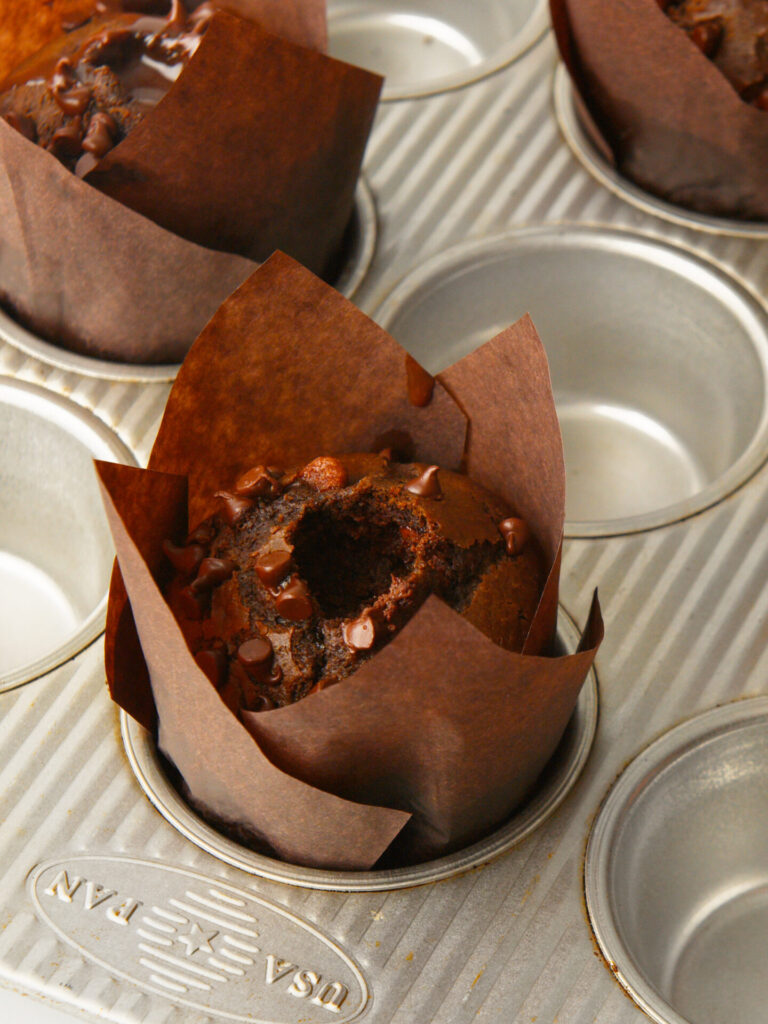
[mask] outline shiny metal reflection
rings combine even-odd
[[[35,335],[22,326],[0,308],[0,342],[4,341],[23,352],[59,369],[111,381],[152,383],[173,381],[180,365],[145,365],[120,363],[79,354],[53,344]],[[377,224],[375,203],[367,182],[361,177],[358,181],[352,218],[345,241],[345,258],[334,286],[349,299],[354,295],[369,269],[375,252]]]
[[[2,377],[0,385],[0,589],[0,692],[50,671],[82,649],[103,630],[107,590],[114,552],[92,465],[93,458],[137,464],[133,454],[97,417],[74,403],[34,385]]]
[[[432,372],[447,366],[529,311],[547,351],[566,457],[566,532],[571,537],[603,536],[645,530],[684,518],[711,506],[742,484],[764,461],[768,452],[768,312],[764,304],[729,272],[698,253],[654,238],[612,227],[561,224],[526,227],[495,238],[461,244],[427,261],[400,282],[373,317]]]
[[[593,145],[580,123],[574,100],[574,89],[566,68],[561,63],[554,73],[554,100],[556,117],[563,136],[575,156],[587,171],[601,184],[620,198],[645,212],[682,226],[712,234],[756,239],[768,239],[768,224],[710,216],[694,212],[665,201],[644,190],[620,174]]]
[[[591,923],[601,949],[622,986],[652,1019],[663,1024],[751,1024],[764,1018],[768,997],[765,951],[768,940],[768,698],[762,697],[717,707],[677,727],[639,754],[614,784],[595,821],[588,843],[585,867],[586,900]]]
[[[130,765],[140,785],[154,806],[175,828],[195,844],[215,857],[249,873],[307,888],[344,891],[376,891],[405,888],[443,879],[485,863],[517,844],[543,823],[560,805],[577,780],[588,758],[597,725],[598,693],[595,672],[591,670],[581,691],[578,702],[562,740],[527,803],[503,826],[493,834],[466,849],[437,860],[410,867],[381,871],[356,872],[313,869],[289,864],[254,852],[219,834],[192,811],[169,781],[152,736],[121,711],[121,734]],[[557,639],[559,653],[575,652],[579,637],[575,624],[560,608]]]
[[[418,97],[450,90],[476,81],[512,63],[538,41],[549,26],[547,0],[475,0],[471,3],[454,0],[328,0],[329,51],[332,56],[385,75],[382,97],[384,101]]]

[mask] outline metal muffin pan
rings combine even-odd
[[[319,870],[288,864],[245,848],[214,830],[184,802],[170,780],[152,736],[122,711],[121,716],[121,733],[130,765],[140,785],[154,806],[176,829],[211,855],[244,871],[277,881],[309,888],[352,892],[394,890],[441,880],[483,864],[519,843],[549,817],[563,801],[577,780],[588,758],[597,726],[598,710],[598,692],[595,672],[591,670],[581,691],[577,705],[559,745],[530,797],[511,819],[491,835],[467,848],[437,860],[403,868],[363,872]],[[578,643],[579,632],[561,608],[558,621],[557,654],[573,653]]]
[[[585,872],[587,906],[598,943],[621,983],[653,1020],[669,1024],[750,1024],[763,1018],[768,997],[768,979],[763,956],[768,936],[768,698],[762,697],[726,705],[707,712],[672,730],[640,754],[617,780],[595,821],[588,844]]]
[[[638,751],[681,721],[726,702],[767,692],[768,467],[763,463],[740,487],[698,514],[643,531],[597,537],[569,536],[564,545],[559,599],[576,622],[585,622],[593,587],[599,585],[608,630],[597,660],[601,713],[591,753],[568,797],[522,841],[487,862],[442,880],[395,890],[349,892],[287,884],[232,866],[188,839],[160,815],[141,789],[125,755],[118,714],[105,693],[103,645],[99,640],[43,678],[0,695],[0,981],[77,1017],[127,1024],[210,1024],[237,1019],[285,1024],[352,1020],[367,1024],[543,1024],[642,1024],[650,1018],[626,993],[597,949],[584,907],[583,858],[589,829],[611,783]],[[413,268],[470,239],[478,242],[533,225],[602,225],[684,253],[759,295],[768,295],[768,246],[758,239],[701,231],[632,205],[596,180],[573,155],[560,130],[552,101],[557,56],[551,33],[511,64],[462,88],[380,106],[364,165],[379,215],[376,252],[354,299],[365,312],[374,312]],[[198,940],[220,929],[174,904],[212,898],[240,901],[229,906],[259,919],[263,960],[222,981],[196,977],[195,985],[210,985],[202,1001],[149,980],[145,936],[154,905],[187,921],[167,923],[178,960],[207,969]],[[166,385],[110,381],[59,369],[0,340],[0,370],[67,393],[116,428],[141,461],[147,457],[167,394]],[[332,948],[349,995],[339,1013],[329,1010],[323,960]],[[299,965],[299,979],[270,982],[277,959]],[[667,270],[660,267],[657,303],[665,303]],[[314,973],[324,973],[316,994],[303,998]],[[554,307],[566,301],[553,280],[549,300]],[[726,954],[717,963],[721,977],[733,968]],[[0,1014],[13,1015],[0,988]],[[723,440],[708,431],[713,448]],[[678,388],[681,406],[691,398]]]
[[[535,43],[548,28],[548,0],[517,0],[516,4],[501,0],[475,0],[470,4],[457,0],[328,0],[329,53],[336,58],[368,68],[385,76],[383,101],[419,97],[466,85],[494,72],[515,60]]]
[[[554,100],[557,118],[564,137],[577,159],[598,182],[641,210],[680,225],[709,233],[756,239],[768,239],[768,224],[720,217],[698,213],[667,201],[646,191],[619,173],[616,169],[591,141],[580,120],[575,100],[575,90],[565,67],[560,64],[554,78]]]
[[[528,227],[500,237],[462,244],[429,260],[405,278],[375,314],[377,320],[432,371],[442,369],[529,311],[546,346],[566,455],[567,535],[598,536],[648,529],[692,515],[728,494],[753,473],[768,455],[768,311],[738,279],[699,255],[647,236],[607,227],[570,225]]]
[[[111,430],[89,411],[40,387],[0,376],[0,506],[0,691],[44,674],[77,653],[103,630],[107,590],[114,552],[93,469],[93,459],[135,463],[132,453]]]
[[[165,365],[146,365],[121,363],[80,354],[56,345],[33,334],[0,308],[0,340],[51,366],[85,376],[118,382],[151,384],[173,381],[181,364]],[[353,212],[345,240],[345,258],[337,279],[334,283],[336,288],[350,299],[355,294],[369,269],[375,251],[377,219],[374,198],[363,176],[358,179]]]

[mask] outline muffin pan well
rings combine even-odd
[[[496,71],[515,60],[539,39],[547,27],[547,0],[518,0],[514,3],[497,0],[476,0],[471,4],[455,0],[328,0],[329,52],[333,57],[376,71],[386,77],[382,98],[388,100],[418,97],[468,84]]]
[[[33,334],[0,308],[0,342],[5,342],[24,353],[58,369],[75,372],[84,376],[129,383],[133,382],[147,384],[172,381],[178,371],[179,365],[149,365],[121,363],[76,353]],[[352,218],[346,231],[344,257],[334,286],[350,299],[359,288],[371,264],[376,246],[377,217],[374,198],[363,176],[358,179]]]
[[[621,983],[652,1019],[670,1024],[749,1024],[762,1018],[768,998],[768,979],[762,961],[768,934],[768,698],[762,697],[723,706],[690,720],[663,736],[635,759],[613,786],[594,824],[588,847],[585,871],[587,904],[597,941]]]
[[[103,630],[107,589],[114,551],[97,486],[92,459],[134,463],[130,450],[99,420],[85,409],[35,386],[0,377],[0,508],[0,691],[44,674],[78,652]]]
[[[768,454],[768,313],[743,285],[720,268],[680,248],[635,233],[603,227],[564,225],[526,228],[501,237],[461,245],[430,260],[402,281],[375,315],[378,321],[433,372],[456,360],[528,311],[532,316],[547,351],[566,455],[566,531],[569,536],[598,536],[646,529],[686,517],[716,502],[751,475]]]
[[[671,203],[645,190],[620,174],[603,153],[599,151],[580,121],[573,84],[564,66],[560,64],[554,78],[554,100],[557,119],[565,140],[578,160],[597,181],[621,198],[645,212],[682,226],[709,233],[755,239],[768,239],[768,223],[732,219],[699,213]]]
[[[237,1019],[247,1024],[340,1024],[543,1024],[647,1024],[650,1017],[620,984],[629,962],[620,953],[600,956],[585,909],[583,866],[587,837],[608,788],[640,750],[681,722],[719,705],[748,706],[738,699],[768,693],[768,526],[768,464],[762,463],[734,490],[697,514],[636,532],[565,538],[560,588],[562,606],[583,627],[593,588],[599,586],[607,633],[596,662],[600,693],[599,722],[589,756],[569,794],[546,820],[504,853],[438,881],[379,891],[324,889],[254,874],[189,839],[147,800],[125,753],[118,712],[105,694],[103,643],[97,640],[65,664],[29,685],[0,694],[0,983],[66,1009],[61,1022],[85,1017],[122,1024],[210,1024]],[[546,227],[555,237],[562,226],[638,240],[640,269],[659,260],[651,311],[677,303],[679,262],[713,286],[698,293],[707,310],[746,293],[743,310],[768,296],[768,247],[763,239],[698,230],[630,203],[588,173],[565,142],[552,102],[557,49],[550,34],[513,63],[460,89],[380,106],[364,167],[379,213],[376,252],[354,300],[366,313],[374,312],[412,270],[461,245]],[[120,382],[59,368],[0,339],[0,371],[73,395],[116,429],[143,463],[148,455],[168,390],[143,382]],[[699,359],[684,327],[679,380],[699,379],[725,408],[758,408],[765,375],[739,314],[720,311],[713,343],[732,358]],[[212,938],[213,954],[190,943],[195,924],[205,938],[221,928],[190,910],[189,894],[212,900],[211,889],[233,900],[230,910],[259,917],[258,963],[229,965],[242,976],[209,965],[224,939]],[[365,984],[352,987],[339,1013],[313,1002],[307,974],[291,994],[287,978],[275,980],[278,960],[324,977],[317,998],[328,1001],[321,934],[354,961]],[[671,377],[650,382],[676,394],[679,414],[699,423],[704,459],[732,450],[729,422],[754,424],[754,417],[697,421],[692,394]],[[158,952],[218,977],[186,976],[193,995],[172,988],[182,984],[164,973],[165,986],[149,982],[148,943],[157,975]],[[568,305],[576,299],[550,277],[542,316],[570,331]],[[730,994],[741,969],[717,934],[713,979]],[[671,1003],[674,992],[656,1002],[656,1019],[680,1024],[673,1014],[696,1021],[694,1004]],[[605,279],[626,293],[612,297],[600,279],[595,298],[634,304],[632,281],[617,272]],[[732,814],[721,836],[752,842],[756,833]],[[144,918],[171,927],[164,953]],[[737,938],[745,922],[736,899],[725,913],[722,935],[733,911]],[[190,920],[188,928],[154,915],[154,907]],[[759,917],[760,894],[750,889],[745,907]],[[299,944],[291,916],[313,926]],[[757,939],[753,947],[732,946],[746,960],[763,948]],[[688,845],[691,875],[705,851]],[[430,352],[436,366],[449,362],[437,342]],[[673,968],[664,943],[665,961],[648,984]],[[693,338],[707,324],[691,310]],[[13,1017],[0,986],[0,1016]],[[564,242],[563,264],[581,252]],[[744,988],[764,974],[759,963]],[[665,797],[680,807],[672,787]],[[204,916],[218,912],[197,903]]]
[[[210,854],[249,873],[303,887],[351,892],[393,890],[440,880],[480,865],[519,843],[554,812],[576,782],[588,758],[597,726],[598,692],[594,670],[590,670],[565,733],[531,796],[510,820],[489,836],[467,848],[434,861],[401,868],[363,872],[322,870],[292,865],[250,850],[219,833],[198,816],[182,799],[169,777],[166,761],[159,753],[153,737],[125,713],[121,711],[121,731],[129,763],[142,788],[152,803],[177,830]],[[557,638],[557,652],[562,654],[575,652],[579,637],[578,629],[560,608]]]

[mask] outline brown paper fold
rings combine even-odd
[[[408,402],[404,349],[350,303],[282,253],[274,255],[223,305],[190,351],[173,388],[147,471],[99,466],[110,500],[118,557],[132,607],[152,605],[135,618],[150,673],[136,671],[136,649],[119,571],[114,574],[107,626],[107,674],[114,699],[151,729],[156,705],[161,748],[181,772],[194,802],[214,817],[244,824],[242,804],[235,809],[226,794],[230,781],[246,772],[254,789],[267,785],[255,763],[246,763],[243,737],[212,778],[185,770],[190,743],[215,746],[208,734],[212,718],[226,720],[226,730],[239,729],[276,771],[352,804],[412,815],[388,855],[399,863],[423,860],[453,850],[500,824],[530,789],[560,739],[603,633],[599,609],[594,603],[581,652],[561,658],[513,654],[497,646],[436,597],[429,599],[394,640],[341,683],[291,706],[256,715],[242,712],[239,724],[198,669],[169,610],[158,605],[164,572],[156,554],[164,537],[184,537],[179,479],[188,479],[190,526],[211,512],[212,492],[257,461],[289,465],[325,453],[375,449],[382,442],[405,446],[407,457],[458,468],[463,458],[477,477],[528,519],[545,553],[550,576],[526,646],[539,656],[554,627],[564,504],[562,448],[543,349],[528,317],[443,373],[426,408]],[[327,839],[308,802],[275,825],[265,810],[245,823],[277,850],[291,845],[295,862],[328,866],[333,860],[334,829]],[[358,844],[359,867],[370,865],[383,854],[382,839],[393,820]],[[147,515],[135,492],[150,477],[155,514]],[[203,719],[196,709],[196,692],[209,687]]]
[[[262,835],[278,855],[288,860],[302,860],[307,842],[314,852],[313,861],[317,867],[369,867],[408,821],[408,813],[354,804],[304,784],[281,772],[266,758],[232,714],[222,714],[222,701],[195,663],[147,566],[147,550],[139,551],[126,530],[122,516],[133,513],[136,502],[151,509],[174,509],[180,515],[185,514],[182,479],[98,463],[106,511],[120,557],[120,563],[130,595],[147,665],[153,680],[163,680],[153,688],[157,710],[159,748],[169,754],[194,796],[231,823],[245,823],[254,834]],[[162,527],[154,536],[160,540],[167,524],[150,512],[153,523]],[[121,493],[121,510],[116,509],[111,494]],[[260,821],[269,821],[268,831],[261,833]]]
[[[618,171],[642,187],[671,202],[700,212],[746,219],[768,220],[768,115],[743,101],[718,69],[660,9],[657,0],[549,0],[559,48],[585,106],[613,154]]]
[[[240,0],[227,6],[260,17],[290,37],[275,36],[253,21],[221,11],[212,20],[200,46],[166,96],[83,181],[66,171],[55,159],[0,122],[0,301],[36,334],[85,354],[127,362],[177,362],[222,301],[276,248],[284,248],[322,276],[331,277],[338,271],[344,234],[352,213],[356,184],[381,85],[380,77],[317,53],[326,36],[318,0],[294,1],[281,8],[277,0]],[[0,18],[12,6],[15,25],[22,10],[30,14],[30,38],[42,42],[34,0],[0,0]],[[28,53],[23,28],[14,52]],[[56,33],[57,20],[46,21],[47,40]]]

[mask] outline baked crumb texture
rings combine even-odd
[[[460,474],[420,464],[394,462],[385,454],[317,458],[297,471],[284,472],[276,467],[254,467],[218,495],[222,510],[197,526],[180,546],[166,541],[165,550],[176,572],[166,594],[194,657],[233,710],[266,710],[292,703],[346,677],[401,629],[431,593],[438,596],[499,645],[516,652],[521,649],[538,601],[542,582],[539,550],[527,527],[504,503]]]

